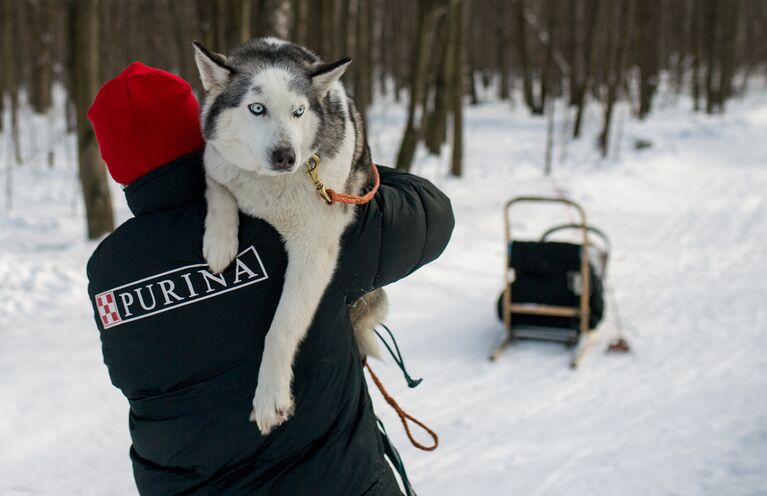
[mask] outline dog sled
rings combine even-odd
[[[610,252],[610,240],[602,230],[588,224],[585,212],[579,204],[571,200],[560,198],[532,196],[515,197],[506,203],[504,211],[504,236],[506,251],[504,270],[504,289],[498,301],[498,314],[504,325],[505,338],[489,357],[494,362],[509,344],[521,339],[543,340],[563,343],[572,349],[570,366],[576,368],[587,350],[591,335],[602,319],[604,312],[604,284]],[[514,240],[511,228],[511,212],[513,207],[524,203],[539,203],[561,204],[577,213],[578,222],[559,224],[548,229],[536,240]],[[554,237],[566,231],[575,232],[580,242],[555,241]]]

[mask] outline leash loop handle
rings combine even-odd
[[[436,433],[422,422],[403,410],[392,396],[386,390],[378,377],[373,371],[369,364],[365,362],[365,367],[379,390],[386,401],[395,411],[399,417],[410,441],[413,446],[424,451],[433,451],[439,446],[439,439]],[[433,439],[433,444],[429,445],[425,445],[417,441],[412,434],[408,421],[417,425],[427,433]]]

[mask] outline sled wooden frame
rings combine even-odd
[[[504,206],[504,239],[505,243],[504,290],[502,298],[502,313],[506,336],[489,357],[491,361],[497,360],[503,350],[517,338],[518,334],[512,326],[512,313],[564,317],[579,317],[579,333],[570,362],[571,368],[577,368],[590,343],[589,321],[590,309],[590,276],[589,253],[590,245],[589,232],[595,230],[589,227],[584,209],[576,202],[563,198],[536,196],[520,196],[509,200]],[[582,287],[578,307],[529,304],[512,304],[511,285],[511,254],[509,247],[513,239],[511,230],[510,213],[512,207],[522,203],[559,203],[572,208],[578,213],[580,224],[567,224],[549,229],[543,234],[542,241],[551,233],[561,228],[575,228],[580,230],[582,235],[581,246],[580,274]],[[609,240],[597,229],[597,233],[603,238],[609,249]]]

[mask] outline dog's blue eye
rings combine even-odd
[[[254,103],[249,105],[248,106],[249,111],[254,114],[254,115],[259,116],[263,115],[265,113],[266,109],[264,105],[258,103]]]
[[[293,112],[294,117],[300,117],[304,114],[305,108],[302,104],[301,106],[300,106]]]

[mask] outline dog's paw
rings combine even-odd
[[[238,249],[238,239],[235,231],[233,236],[231,233],[218,232],[214,229],[210,229],[205,232],[203,239],[203,255],[213,273],[218,274],[222,273],[232,262],[236,258]]]
[[[258,387],[253,400],[253,407],[250,417],[250,421],[256,423],[262,435],[267,435],[276,427],[282,424],[290,418],[294,412],[294,403],[289,388],[287,393],[274,390],[270,393],[267,388]]]

